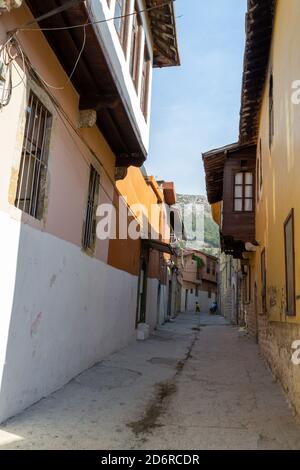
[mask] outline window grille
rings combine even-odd
[[[85,218],[82,244],[84,249],[88,249],[93,250],[95,246],[96,238],[96,212],[98,204],[100,183],[100,176],[93,166],[91,166],[90,169],[89,187],[87,204]]]
[[[43,214],[48,157],[50,132],[52,123],[52,117],[50,113],[33,92],[31,91],[26,112],[26,120],[25,129],[19,173],[17,191],[15,203],[16,207],[29,214],[34,218],[41,219]]]

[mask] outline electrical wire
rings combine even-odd
[[[83,37],[83,41],[82,46],[71,73],[68,77],[65,84],[64,85],[60,87],[49,84],[35,69],[35,72],[39,77],[48,87],[58,91],[63,91],[71,81],[74,74],[76,70],[82,55],[83,54],[86,43],[87,34],[86,33],[86,29],[84,26],[83,33],[84,31]]]
[[[0,110],[8,105],[11,99],[12,93],[12,66],[14,58],[11,54],[10,48],[11,48],[10,40],[8,40],[3,47],[1,47],[0,55],[2,66],[3,64],[2,72],[2,76],[0,84],[1,88],[0,99]]]
[[[106,23],[117,20],[130,17],[131,16],[138,15],[142,13],[151,11],[162,8],[169,5],[174,3],[176,0],[169,0],[162,4],[146,8],[140,10],[109,18],[103,20],[89,21],[87,23],[69,26],[60,27],[34,28],[24,27],[16,28],[10,32],[14,34],[19,31],[23,32],[26,31],[59,31],[70,30],[98,24]]]

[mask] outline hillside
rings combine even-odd
[[[206,197],[202,195],[187,195],[177,194],[177,202],[176,207],[178,207],[182,214],[188,240],[183,245],[188,248],[198,249],[206,252],[210,254],[218,256],[220,252],[219,226],[212,220],[211,209]]]

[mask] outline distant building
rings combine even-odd
[[[178,257],[179,280],[181,288],[179,293],[180,297],[180,301],[178,303],[180,311],[183,312],[189,311],[193,313],[196,309],[196,302],[200,304],[201,311],[208,312],[210,307],[213,302],[217,301],[218,281],[218,259],[203,252],[196,250],[183,250],[181,254]]]

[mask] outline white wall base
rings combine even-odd
[[[0,275],[0,422],[16,414],[40,399],[61,387],[75,376],[116,350],[124,347],[135,338],[136,303],[138,278],[127,273],[113,268],[100,261],[86,255],[76,246],[13,220],[6,214],[0,212],[0,252],[1,256]]]
[[[147,278],[147,290],[146,313],[146,321],[150,328],[151,333],[157,325],[158,321],[158,289],[159,281],[156,279]]]

